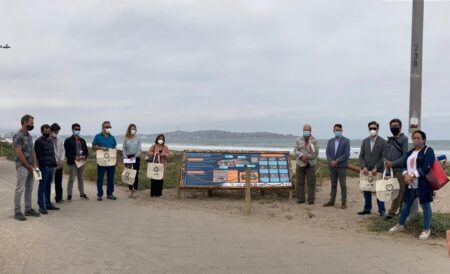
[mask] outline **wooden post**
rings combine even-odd
[[[251,213],[251,186],[250,181],[251,179],[250,174],[251,176],[250,170],[251,169],[247,168],[246,173],[245,192],[245,210],[244,208],[245,215],[250,215]]]

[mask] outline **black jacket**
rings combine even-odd
[[[57,166],[56,158],[54,148],[54,144],[52,140],[48,138],[42,136],[36,140],[34,145],[36,156],[38,163],[40,169],[47,168],[45,167],[53,168]]]
[[[77,154],[76,147],[76,140],[74,136],[72,134],[72,136],[66,139],[64,143],[65,155],[67,159],[67,164],[70,165],[74,165],[75,163],[75,159]],[[83,138],[79,137],[78,137],[81,144],[82,151],[84,152],[82,154],[87,160],[88,156],[88,149],[86,143],[86,142]]]

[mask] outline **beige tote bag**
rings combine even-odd
[[[116,149],[110,149],[106,151],[101,150],[97,150],[96,153],[97,164],[100,166],[105,167],[113,166],[116,165],[116,161],[117,151]]]

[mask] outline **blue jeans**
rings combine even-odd
[[[405,194],[407,197],[406,201],[404,203],[402,211],[400,216],[399,223],[400,225],[404,225],[408,216],[409,216],[411,208],[416,198],[418,198],[418,190],[416,189],[411,189],[407,188],[406,190],[405,188]],[[422,203],[420,204],[422,208],[424,221],[423,224],[423,230],[430,230],[432,217],[431,203],[429,202],[425,202],[427,203]]]
[[[364,191],[364,200],[365,198],[364,211],[367,212],[371,212],[372,206],[372,192],[366,191]],[[385,206],[384,202],[380,201],[377,198],[378,211],[380,214],[384,214],[385,212]]]
[[[115,166],[106,167],[98,166],[97,167],[98,178],[97,181],[97,188],[98,192],[97,195],[98,197],[102,197],[104,193],[103,190],[103,181],[105,173],[106,173],[107,177],[107,196],[113,195],[114,189],[115,170]]]
[[[39,182],[38,191],[38,202],[39,208],[46,209],[50,204],[51,206],[50,199],[50,191],[48,191],[51,187],[51,183],[53,179],[54,169],[55,168],[51,168],[45,167],[44,168],[40,168],[42,176],[42,178]]]

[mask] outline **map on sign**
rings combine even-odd
[[[183,169],[181,187],[245,187],[247,177],[246,169],[250,169],[250,182],[252,187],[292,187],[289,152],[272,153],[258,152],[186,152],[183,165]]]

